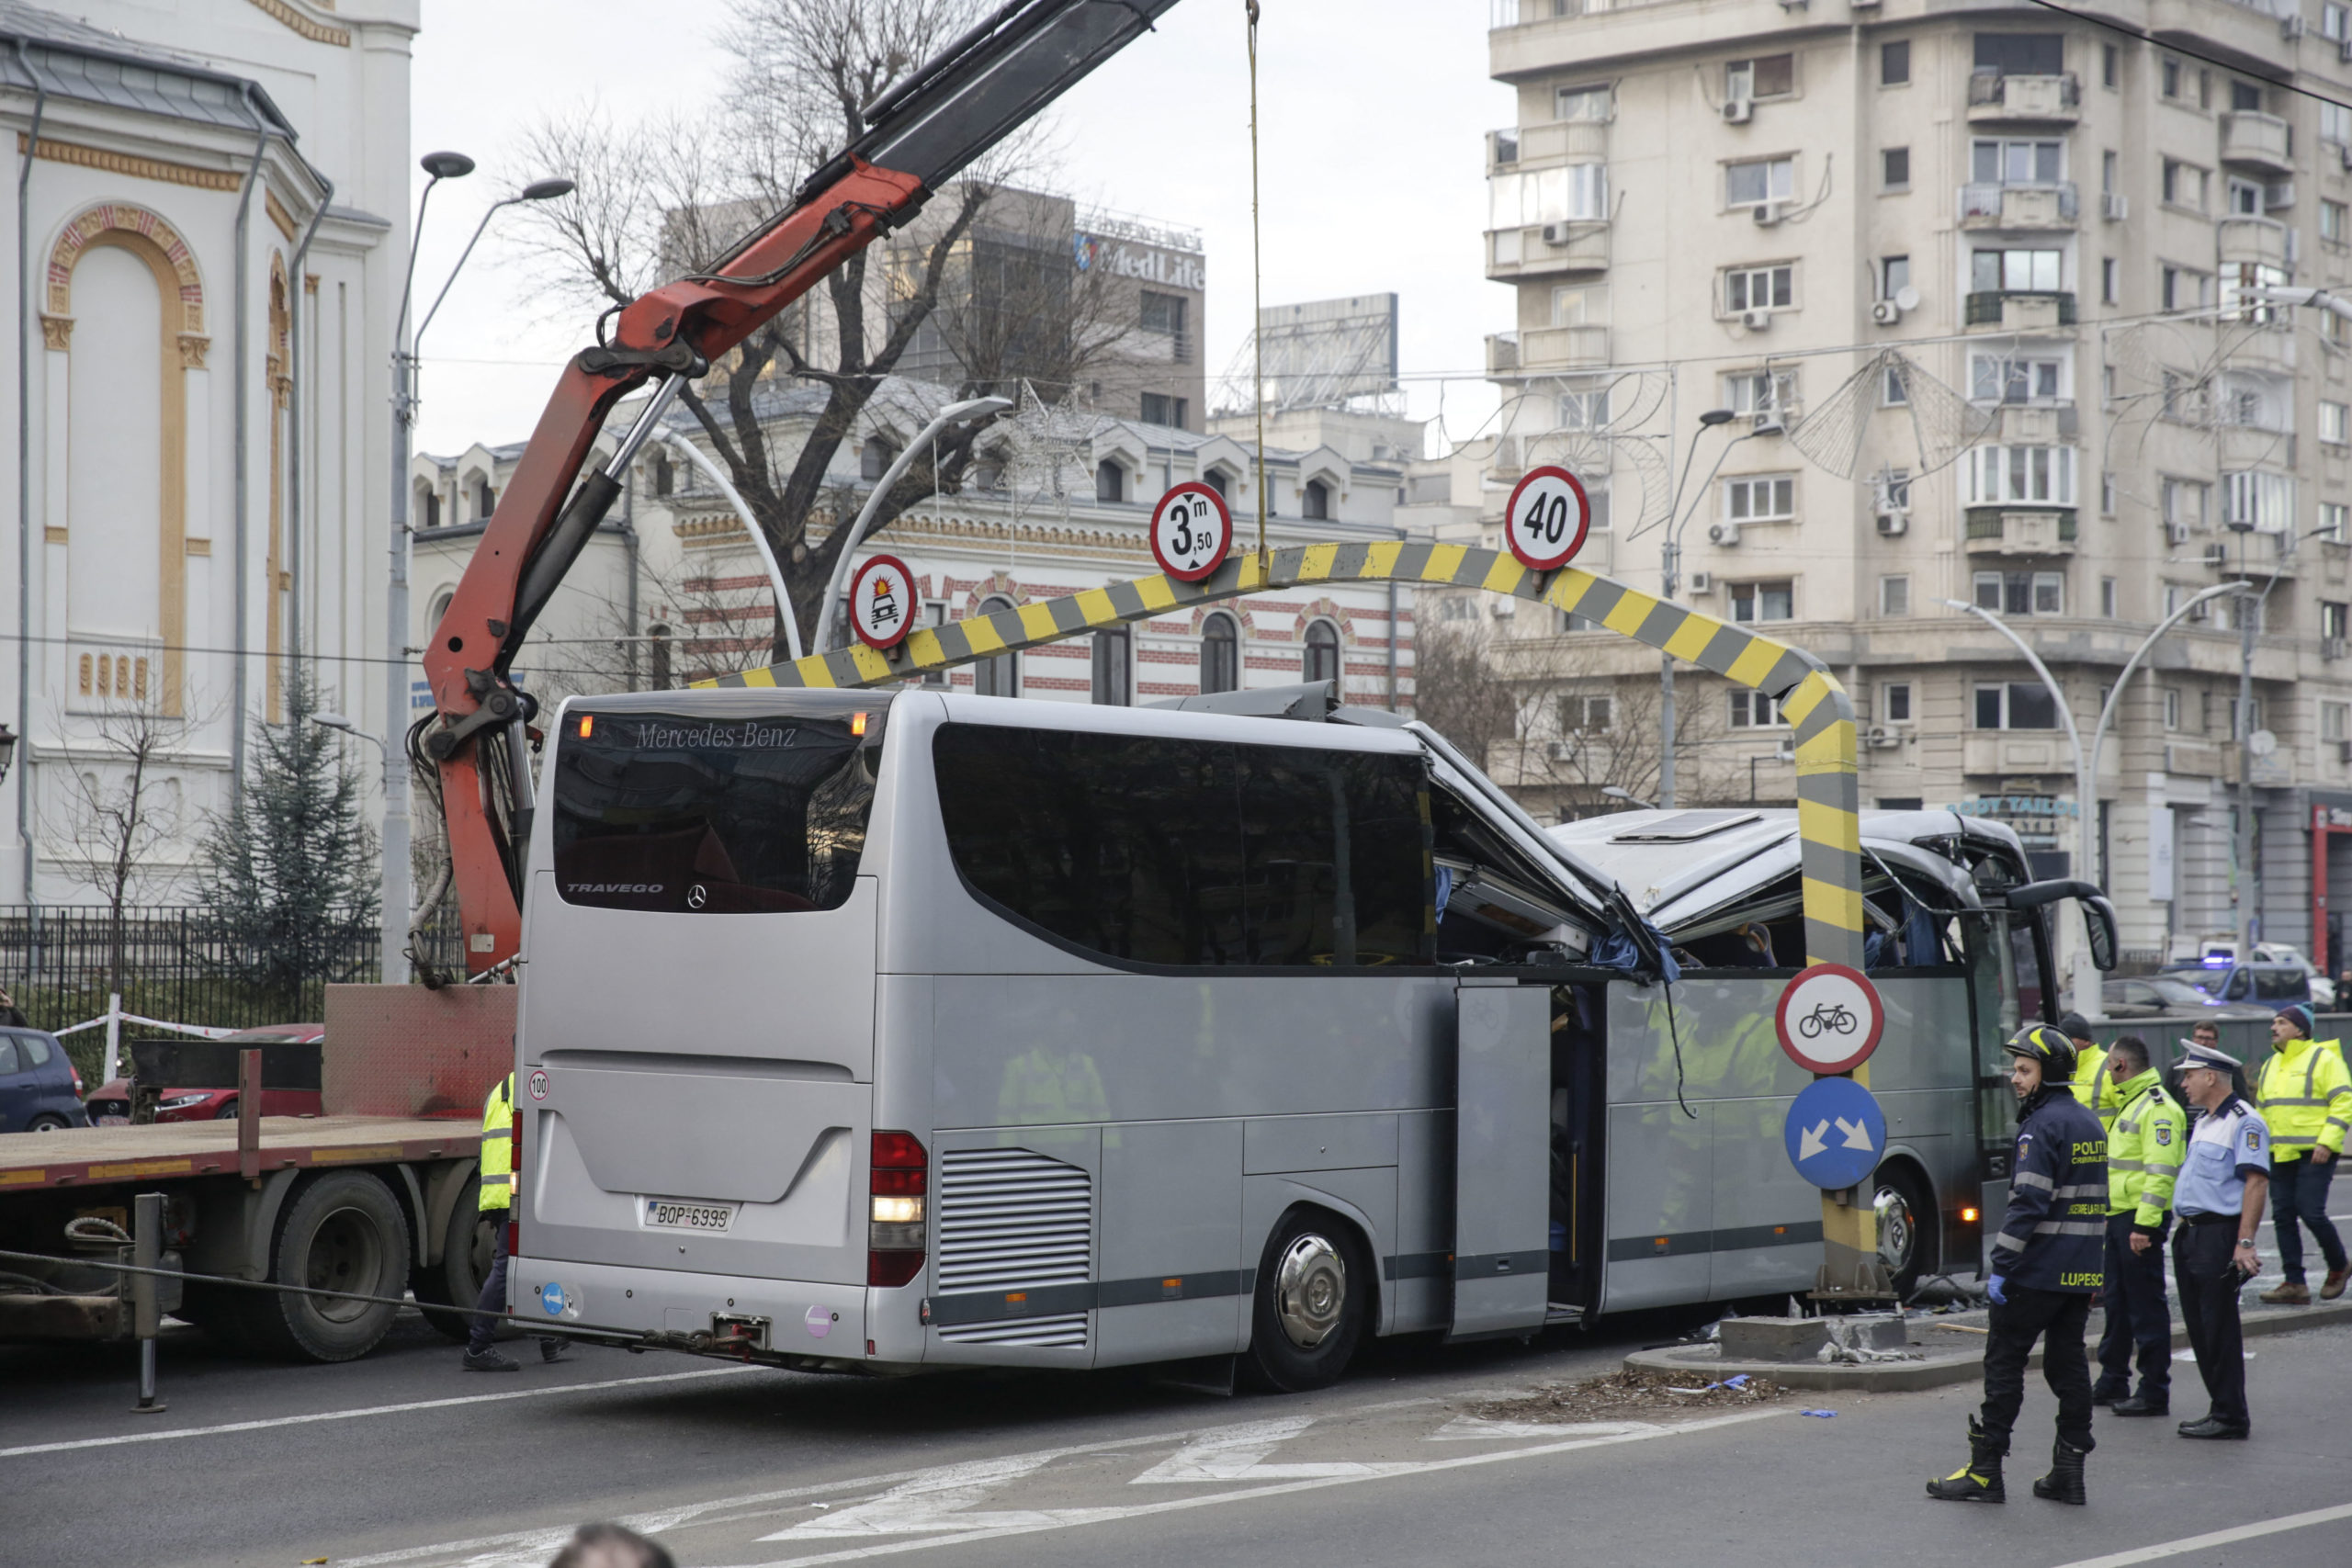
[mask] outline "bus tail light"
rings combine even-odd
[[[926,1251],[927,1153],[919,1140],[910,1133],[876,1130],[871,1135],[868,1286],[893,1287],[907,1284],[921,1272]]]

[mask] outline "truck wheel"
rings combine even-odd
[[[410,1232],[401,1207],[385,1183],[363,1170],[313,1173],[295,1189],[278,1222],[271,1248],[269,1280],[278,1283],[399,1299],[409,1273]],[[395,1305],[255,1291],[240,1306],[240,1329],[246,1343],[258,1353],[285,1359],[333,1362],[355,1359],[373,1348],[387,1334],[399,1309]]]
[[[1372,1282],[1369,1261],[1351,1226],[1326,1211],[1303,1206],[1287,1213],[1267,1244],[1258,1273],[1254,1297],[1250,1366],[1257,1381],[1279,1392],[1298,1393],[1328,1386],[1341,1376],[1356,1350],[1371,1312]]]
[[[466,1343],[473,1320],[466,1314],[435,1309],[454,1306],[471,1308],[476,1304],[492,1261],[495,1221],[479,1213],[479,1179],[470,1180],[458,1197],[446,1224],[442,1258],[438,1263],[416,1267],[411,1274],[411,1288],[429,1325],[451,1342]]]

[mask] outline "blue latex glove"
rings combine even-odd
[[[2007,1305],[2005,1276],[1992,1275],[1987,1279],[1987,1294],[1992,1303]]]

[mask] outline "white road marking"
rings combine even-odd
[[[762,1369],[731,1365],[684,1372],[649,1375],[598,1382],[323,1412],[194,1427],[119,1434],[112,1436],[0,1449],[0,1459],[172,1440],[425,1411],[735,1375]]]
[[[867,1503],[856,1505],[758,1539],[764,1540],[828,1539],[995,1528],[1035,1521],[1037,1514],[972,1511],[991,1491],[1032,1474],[1050,1461],[1051,1453],[1034,1453],[974,1461],[923,1472]]]
[[[2127,1568],[2264,1537],[2352,1518],[2352,1503],[2246,1525],[2070,1563],[2059,1568]]]
[[[1463,1416],[1430,1436],[1430,1441],[1452,1440],[1563,1438],[1571,1436],[1596,1437],[1654,1429],[1656,1424],[1640,1422],[1554,1423],[1501,1420]]]
[[[1363,1478],[1397,1470],[1399,1465],[1349,1462],[1266,1463],[1267,1457],[1280,1445],[1299,1436],[1314,1424],[1315,1417],[1300,1416],[1237,1425],[1203,1433],[1170,1458],[1133,1479],[1130,1484],[1196,1483],[1245,1480],[1264,1481],[1329,1477]]]
[[[1306,1478],[1152,1503],[1098,1508],[1035,1511],[1024,1522],[858,1547],[837,1551],[773,1561],[758,1568],[808,1568],[933,1548],[998,1540],[1094,1523],[1110,1522],[1410,1474],[1436,1472],[1600,1447],[1672,1437],[1790,1414],[1789,1408],[1746,1412],[1614,1436],[1585,1438],[1442,1460],[1364,1468],[1367,1473]]]

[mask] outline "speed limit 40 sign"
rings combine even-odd
[[[1586,540],[1590,523],[1590,501],[1581,482],[1565,468],[1545,465],[1529,471],[1513,490],[1507,507],[1504,532],[1509,549],[1524,566],[1537,572],[1554,571],[1574,558]]]
[[[1213,573],[1230,552],[1234,524],[1224,498],[1205,483],[1189,481],[1170,488],[1155,507],[1150,525],[1150,544],[1156,562],[1168,577],[1188,582],[1202,581]]]

